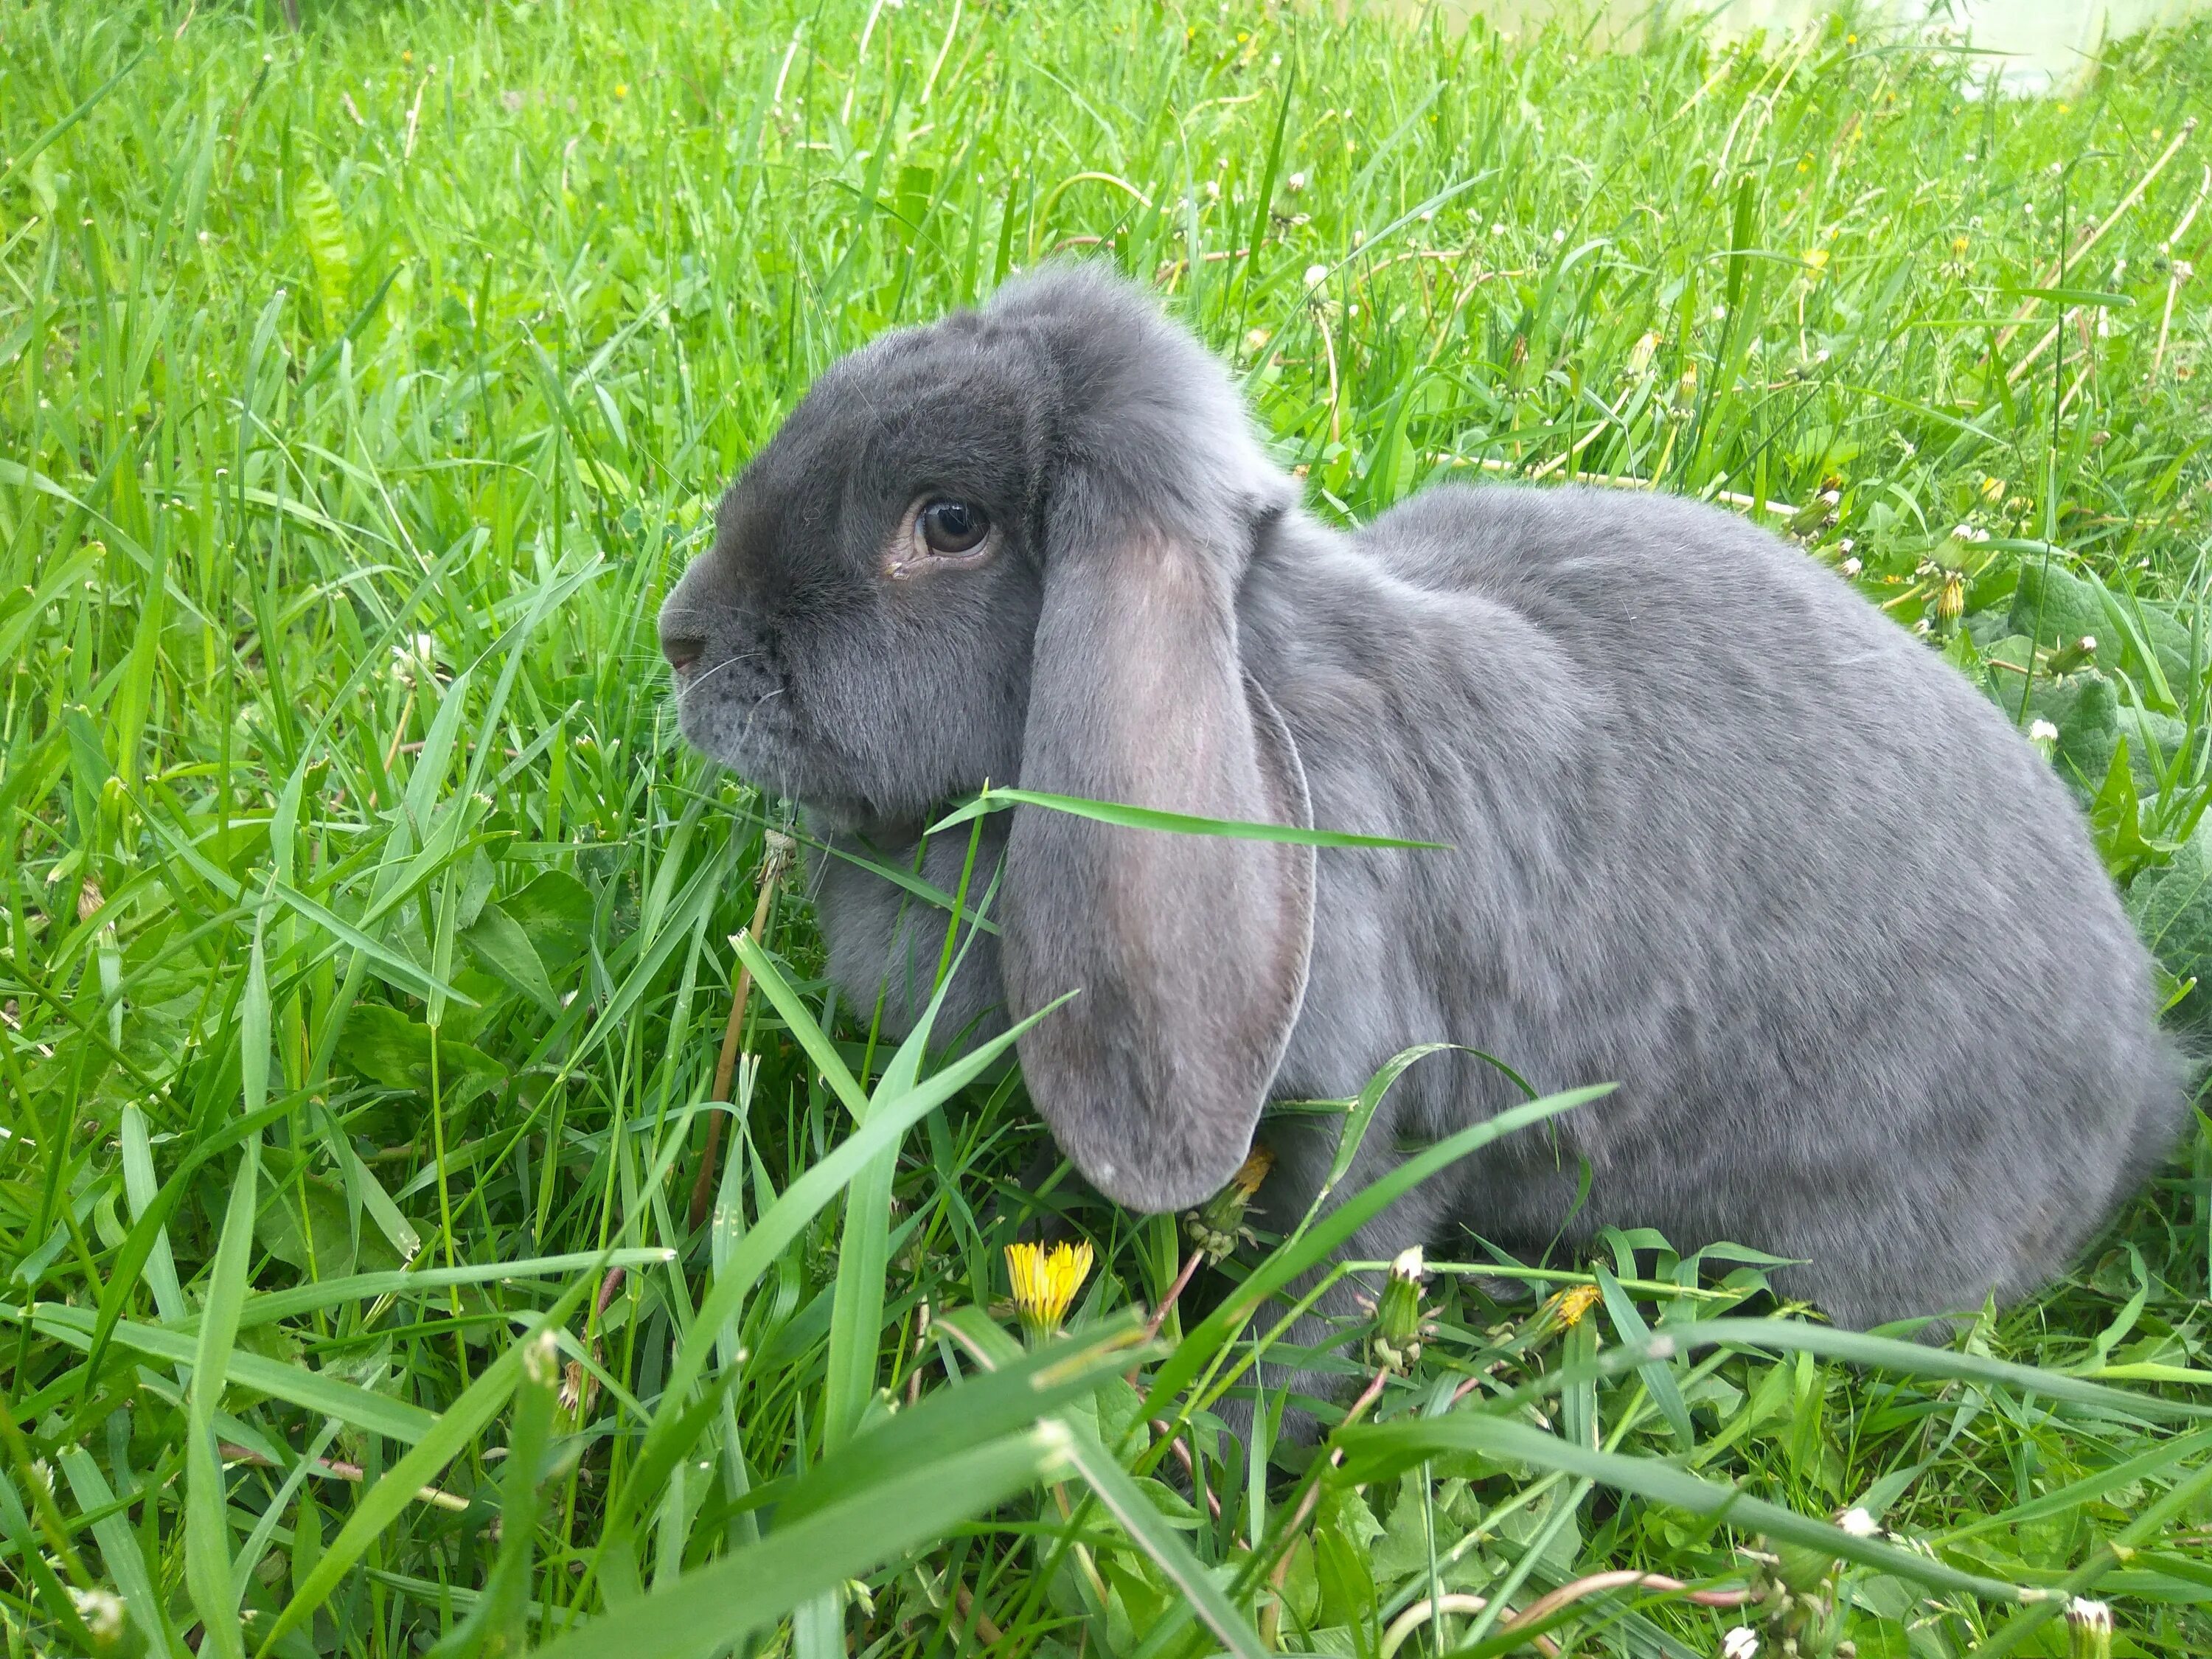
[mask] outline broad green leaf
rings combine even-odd
[[[522,927],[497,903],[486,904],[473,923],[460,932],[460,940],[489,972],[547,1012],[557,1014],[561,1007],[545,966]]]

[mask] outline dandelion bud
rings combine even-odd
[[[2036,719],[2029,726],[2027,734],[2030,743],[2047,762],[2053,758],[2058,737],[2058,728],[2048,720]]]
[[[1409,1247],[1393,1261],[1377,1308],[1370,1349],[1376,1362],[1402,1374],[1411,1370],[1421,1353],[1421,1286],[1425,1270],[1420,1246]]]
[[[2095,636],[2084,635],[2069,644],[2062,644],[2050,657],[2049,666],[2053,674],[2063,674],[2093,663],[2098,649],[2098,641]]]
[[[1303,171],[1291,173],[1285,180],[1286,188],[1292,194],[1300,193],[1306,188],[1307,176]]]
[[[1240,1239],[1251,1237],[1243,1224],[1249,1203],[1272,1168],[1274,1158],[1271,1150],[1256,1145],[1228,1184],[1203,1206],[1185,1214],[1185,1234],[1206,1256],[1209,1265],[1218,1262],[1233,1251]]]
[[[1720,1650],[1722,1659],[1755,1659],[1761,1648],[1757,1633],[1748,1626],[1739,1626],[1729,1630],[1723,1636]]]
[[[1660,336],[1655,331],[1646,331],[1635,343],[1628,357],[1627,370],[1630,376],[1639,376],[1647,370],[1660,343]]]
[[[1938,626],[1947,630],[1955,624],[1963,613],[1965,582],[1964,573],[1955,570],[1946,570],[1942,575],[1936,601],[1936,615]]]
[[[1093,1262],[1093,1249],[1087,1240],[1074,1244],[1057,1243],[1048,1249],[1037,1243],[1018,1243],[1006,1246],[1006,1255],[1016,1310],[1026,1337],[1033,1345],[1056,1336],[1077,1292],[1087,1277]]]
[[[2070,1601],[2065,1615],[2069,1632],[2069,1659],[2108,1659],[2112,1650],[2112,1620],[2108,1603],[2076,1597]]]
[[[580,1360],[571,1359],[562,1367],[561,1383],[556,1395],[557,1404],[571,1423],[580,1423],[595,1404],[599,1388],[598,1378]]]
[[[1838,568],[1840,573],[1848,579],[1854,579],[1862,574],[1863,567],[1861,560],[1855,556],[1844,558]]]
[[[1324,264],[1316,264],[1308,267],[1304,274],[1304,283],[1309,291],[1317,290],[1326,281],[1328,274],[1328,268]]]
[[[763,851],[759,863],[760,877],[764,881],[778,879],[787,872],[796,851],[796,842],[791,836],[775,830],[764,831]]]

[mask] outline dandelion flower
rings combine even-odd
[[[1824,268],[1829,261],[1830,256],[1828,250],[1821,247],[1814,247],[1804,251],[1801,257],[1803,263],[1816,271]]]
[[[1015,1243],[1005,1248],[1015,1306],[1027,1337],[1034,1343],[1056,1335],[1075,1295],[1089,1274],[1094,1260],[1092,1246],[1087,1240],[1071,1245],[1062,1243],[1048,1247],[1037,1243]]]
[[[1540,1321],[1546,1324],[1554,1324],[1562,1328],[1570,1328],[1579,1324],[1601,1299],[1601,1291],[1595,1284],[1569,1285],[1548,1298],[1540,1311]]]

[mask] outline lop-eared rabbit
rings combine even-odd
[[[2175,1143],[2184,1120],[2184,1068],[2156,1025],[2150,969],[2067,790],[2004,715],[1954,669],[1800,550],[1721,510],[1657,495],[1496,485],[1431,487],[1352,534],[1318,523],[1261,443],[1224,368],[1136,289],[1092,269],[1057,268],[1015,281],[980,309],[884,336],[827,371],[721,501],[714,544],[683,576],[659,618],[689,740],[804,811],[815,832],[883,864],[911,868],[922,828],[985,781],[1198,815],[1423,839],[1449,850],[1324,848],[1125,828],[1028,805],[986,818],[976,895],[997,875],[997,934],[975,938],[935,1030],[988,1031],[1079,990],[1018,1042],[1028,1091],[1061,1149],[1097,1190],[1133,1210],[1172,1211],[1206,1200],[1237,1170],[1270,1100],[1346,1098],[1402,1049],[1442,1040],[1502,1060],[1540,1091],[1613,1081],[1616,1092],[1494,1145],[1415,1188],[1353,1241],[1362,1259],[1477,1235],[1515,1252],[1583,1245],[1604,1226],[1655,1227],[1684,1251],[1725,1239],[1789,1260],[1772,1281],[1850,1326],[1977,1309],[2045,1284]],[[927,1005],[946,919],[867,869],[830,857],[816,871],[820,921],[848,1002],[908,1023]],[[1343,1189],[1524,1097],[1497,1066],[1449,1050],[1421,1060],[1390,1091]],[[1334,1124],[1286,1117],[1263,1203],[1273,1218],[1301,1214],[1328,1169]],[[930,839],[922,874],[950,892],[968,850],[968,830]]]

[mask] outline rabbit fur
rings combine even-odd
[[[1454,1165],[1369,1224],[1352,1247],[1368,1260],[1472,1231],[1512,1252],[1586,1245],[1603,1226],[1656,1227],[1683,1251],[1725,1239],[1789,1259],[1773,1283],[1850,1326],[1978,1309],[2045,1284],[2175,1144],[2185,1118],[2184,1066],[2156,1024],[2150,969],[2070,797],[2043,759],[1969,681],[1803,553],[1732,514],[1666,496],[1504,485],[1431,487],[1352,534],[1319,524],[1261,446],[1224,368],[1134,288],[1091,268],[1057,267],[1011,283],[981,309],[883,337],[828,370],[721,501],[714,544],[683,575],[660,617],[690,741],[804,810],[833,850],[911,869],[923,825],[987,781],[1194,813],[1438,841],[1450,850],[1322,849],[1126,829],[1027,806],[985,819],[975,893],[996,879],[998,934],[975,937],[935,1029],[988,1032],[1079,989],[1018,1041],[1029,1093],[1063,1151],[1102,1193],[1144,1212],[1200,1203],[1237,1170],[1269,1100],[1349,1097],[1404,1048],[1445,1040],[1502,1059],[1542,1091],[1608,1080],[1617,1091]],[[927,1004],[945,920],[860,863],[832,855],[815,872],[832,972],[848,1000],[902,1028]],[[1412,1066],[1389,1092],[1343,1190],[1523,1096],[1496,1066],[1449,1051]],[[1269,1213],[1295,1218],[1324,1178],[1335,1126],[1302,1116],[1270,1122]],[[963,503],[991,526],[981,548],[942,558],[924,544],[918,512],[939,498]],[[921,875],[949,892],[968,852],[965,826],[923,849]]]

